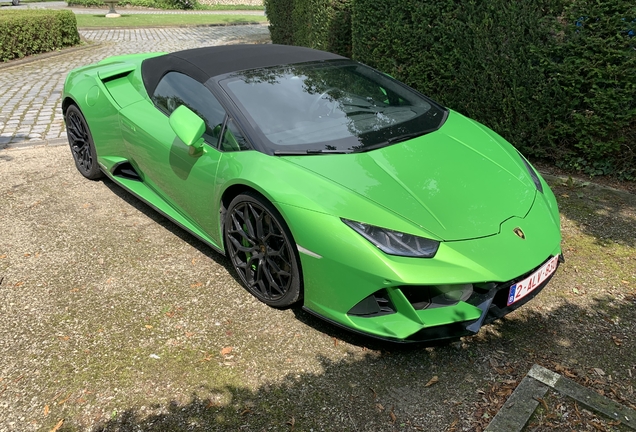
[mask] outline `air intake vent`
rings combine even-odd
[[[112,175],[116,177],[126,178],[125,179],[141,181],[142,179],[136,171],[129,162],[123,162],[116,165],[112,171]]]
[[[396,309],[391,301],[386,289],[382,289],[367,297],[354,306],[347,314],[352,315],[366,317],[375,317],[395,313]]]

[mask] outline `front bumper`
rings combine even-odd
[[[281,206],[286,220],[290,221],[290,229],[299,247],[304,283],[304,310],[344,328],[376,338],[403,342],[446,339],[477,333],[482,325],[502,316],[523,305],[540,292],[550,279],[545,280],[529,295],[507,307],[508,290],[513,283],[524,279],[552,257],[561,255],[559,225],[544,199],[538,199],[530,212],[522,218],[513,217],[501,224],[499,234],[477,239],[442,243],[435,257],[431,259],[400,257],[386,255],[335,217],[289,206]],[[458,301],[437,302],[431,307],[432,294],[426,294],[427,290],[448,295]],[[514,233],[519,226],[526,235],[523,239]],[[460,296],[452,293],[459,287],[467,287]]]
[[[510,287],[533,273],[553,257],[549,257],[545,262],[528,272],[514,279],[501,283],[492,283],[479,284],[470,297],[463,302],[459,302],[450,308],[462,308],[466,310],[466,306],[471,306],[469,314],[464,315],[471,318],[439,325],[426,326],[421,320],[421,329],[404,338],[399,338],[380,335],[361,330],[366,325],[354,326],[347,326],[319,314],[304,306],[304,310],[335,325],[351,331],[382,340],[401,343],[426,342],[440,341],[473,335],[479,332],[482,325],[490,323],[506,315],[524,305],[536,296],[549,282],[556,272],[553,273],[524,298],[511,305],[507,304]],[[444,313],[452,316],[453,312],[446,306]],[[377,317],[360,318],[363,320],[376,319],[387,315],[381,315]],[[558,264],[565,262],[563,255],[559,255]],[[422,316],[426,317],[426,312],[422,311]],[[395,297],[395,292],[391,295]]]

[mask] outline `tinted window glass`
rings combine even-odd
[[[242,133],[235,124],[231,118],[228,118],[222,140],[220,148],[224,151],[235,151],[246,150],[250,149],[249,145],[247,141]]]
[[[446,112],[443,108],[411,89],[389,77],[359,63],[347,60],[325,61],[238,72],[222,80],[221,84],[250,120],[271,152],[365,151],[436,130],[444,121]]]
[[[168,115],[181,105],[185,105],[204,120],[206,126],[206,130],[203,136],[206,142],[216,147],[219,139],[225,115],[225,112],[220,103],[204,85],[189,77],[183,74],[175,72],[170,72],[163,77],[156,88],[152,98],[153,101],[157,107]]]

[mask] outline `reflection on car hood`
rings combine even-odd
[[[498,233],[501,223],[513,216],[524,217],[532,205],[537,190],[514,149],[502,139],[481,125],[457,113],[451,112],[444,126],[433,133],[394,145],[364,153],[341,155],[293,157],[290,161],[329,179],[416,224],[432,234],[446,241],[484,237]]]

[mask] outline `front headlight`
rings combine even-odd
[[[346,224],[384,252],[391,255],[426,258],[430,258],[434,257],[438,249],[440,243],[437,241],[413,235],[395,231],[345,219],[340,219]]]

